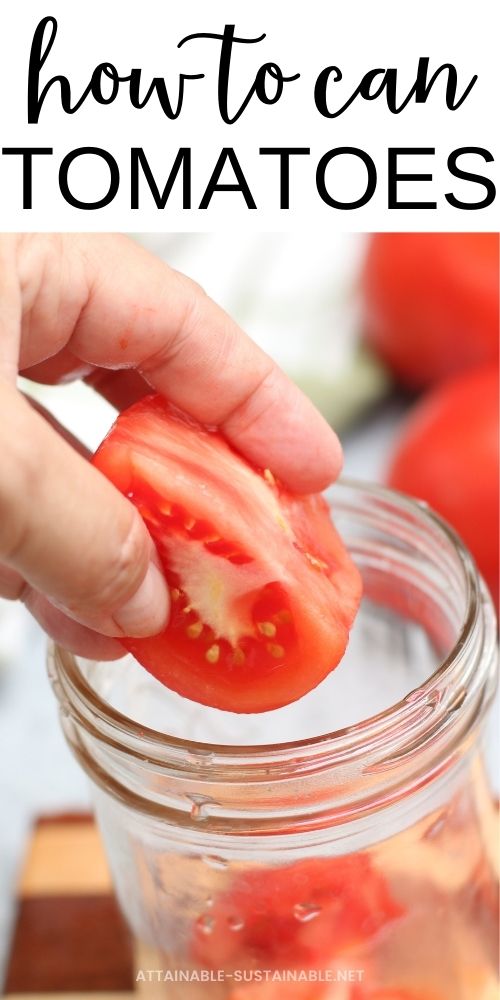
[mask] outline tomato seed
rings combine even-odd
[[[200,620],[196,622],[191,624],[187,627],[186,632],[187,636],[192,639],[197,639],[201,634],[203,630],[203,624]]]
[[[171,599],[173,602],[177,602],[182,594],[178,588],[172,588],[170,592]]]
[[[266,621],[257,623],[257,627],[261,634],[267,637],[275,637],[277,629],[275,625],[272,622]]]
[[[184,522],[184,526],[187,531],[191,531],[194,526],[196,523],[196,519],[192,517],[190,517]]]
[[[270,485],[275,486],[276,482],[275,478],[270,469],[266,468],[263,473],[264,478]]]
[[[276,622],[281,625],[290,624],[292,621],[292,616],[290,610],[283,609],[282,611],[278,612],[273,616]]]
[[[220,648],[218,644],[214,644],[206,651],[205,656],[208,662],[213,663],[217,663],[219,659],[220,652]]]
[[[328,564],[323,561],[317,558],[308,552],[303,553],[311,565],[315,568],[323,571],[328,569]]]
[[[289,537],[292,533],[289,525],[285,519],[281,514],[277,513],[275,514],[274,519],[279,528]]]
[[[278,644],[270,643],[266,645],[267,650],[273,658],[279,659],[284,656],[284,647]]]

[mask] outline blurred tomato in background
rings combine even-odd
[[[423,388],[448,375],[482,363],[498,360],[498,329],[499,239],[496,233],[377,233],[370,237],[362,276],[363,310],[362,325],[367,342],[389,367],[401,384],[414,389]]]
[[[498,605],[499,535],[499,445],[498,412],[499,379],[497,368],[492,365],[454,377],[430,391],[413,409],[403,427],[388,473],[388,482],[392,487],[425,500],[455,528],[471,551]]]
[[[387,233],[370,235],[361,274],[362,326],[365,341],[404,389],[427,391],[404,422],[389,462],[388,482],[392,487],[424,500],[456,529],[473,555],[498,605],[499,541],[499,428],[498,405],[499,278],[499,235],[494,233]]]

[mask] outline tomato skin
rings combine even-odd
[[[371,235],[362,276],[363,326],[367,342],[390,368],[402,385],[418,390],[460,370],[498,360],[499,299],[499,236],[494,233],[379,233]]]
[[[207,938],[197,926],[193,941],[193,953],[196,961],[208,968],[325,968],[342,955],[372,938],[387,924],[403,915],[405,911],[393,897],[383,875],[377,871],[366,854],[361,853],[342,857],[309,859],[273,869],[252,870],[234,879],[233,884],[215,900],[210,912],[215,924],[211,935]],[[236,919],[242,923],[237,934],[231,930],[230,921]]]
[[[148,396],[121,414],[94,457],[94,463],[137,507],[154,539],[171,594],[171,617],[162,634],[146,639],[127,638],[123,644],[156,678],[181,695],[210,706],[234,712],[261,712],[286,705],[317,685],[341,660],[361,595],[361,579],[332,523],[326,503],[320,495],[293,497],[268,471],[255,470],[212,428],[202,427],[157,396]]]
[[[499,381],[496,369],[488,366],[459,376],[435,388],[415,406],[403,428],[388,471],[389,486],[425,501],[454,527],[472,553],[483,576],[498,604],[499,538],[499,430],[498,411]]]

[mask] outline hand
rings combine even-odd
[[[136,509],[85,459],[82,447],[48,414],[40,414],[15,387],[18,372],[35,381],[51,383],[81,377],[120,410],[154,388],[200,421],[218,425],[235,447],[256,464],[268,466],[296,493],[321,490],[337,476],[342,461],[339,441],[313,406],[274,364],[194,282],[173,270],[124,237],[92,236],[3,235],[0,239],[0,597],[21,598],[48,633],[81,655],[103,659],[118,657],[124,652],[114,637],[157,634],[169,619],[169,594],[152,541]]]

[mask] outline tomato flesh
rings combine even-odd
[[[256,982],[238,987],[231,993],[230,1000],[441,1000],[436,993],[420,990],[392,988],[393,987],[373,989],[359,984],[349,985],[343,981],[321,982],[317,983],[312,981],[294,982],[282,982],[278,981]]]
[[[199,425],[156,396],[149,396],[121,414],[94,457],[94,464],[137,506],[156,544],[171,593],[172,611],[168,626],[158,637],[124,640],[124,645],[154,676],[175,691],[198,702],[234,712],[258,712],[273,709],[295,700],[318,684],[341,660],[361,595],[360,577],[331,521],[326,502],[318,495],[295,497],[284,489],[267,470],[253,469],[215,430]]]
[[[350,1000],[440,1000],[437,994],[426,990],[386,987],[372,989],[361,986],[355,985],[352,989]]]
[[[229,1000],[352,1000],[350,987],[346,985],[339,986],[330,984],[319,983],[312,981],[292,982],[272,981],[272,979],[266,982],[257,982],[238,986],[230,995]]]
[[[208,938],[204,935],[202,926],[197,925],[193,943],[194,958],[202,965],[209,968],[325,968],[341,955],[369,940],[388,923],[403,915],[403,908],[392,896],[384,878],[374,867],[367,855],[361,853],[344,857],[306,860],[271,870],[252,870],[234,881],[232,886],[216,900],[210,912],[214,928]],[[242,926],[237,934],[232,929],[236,921]]]

